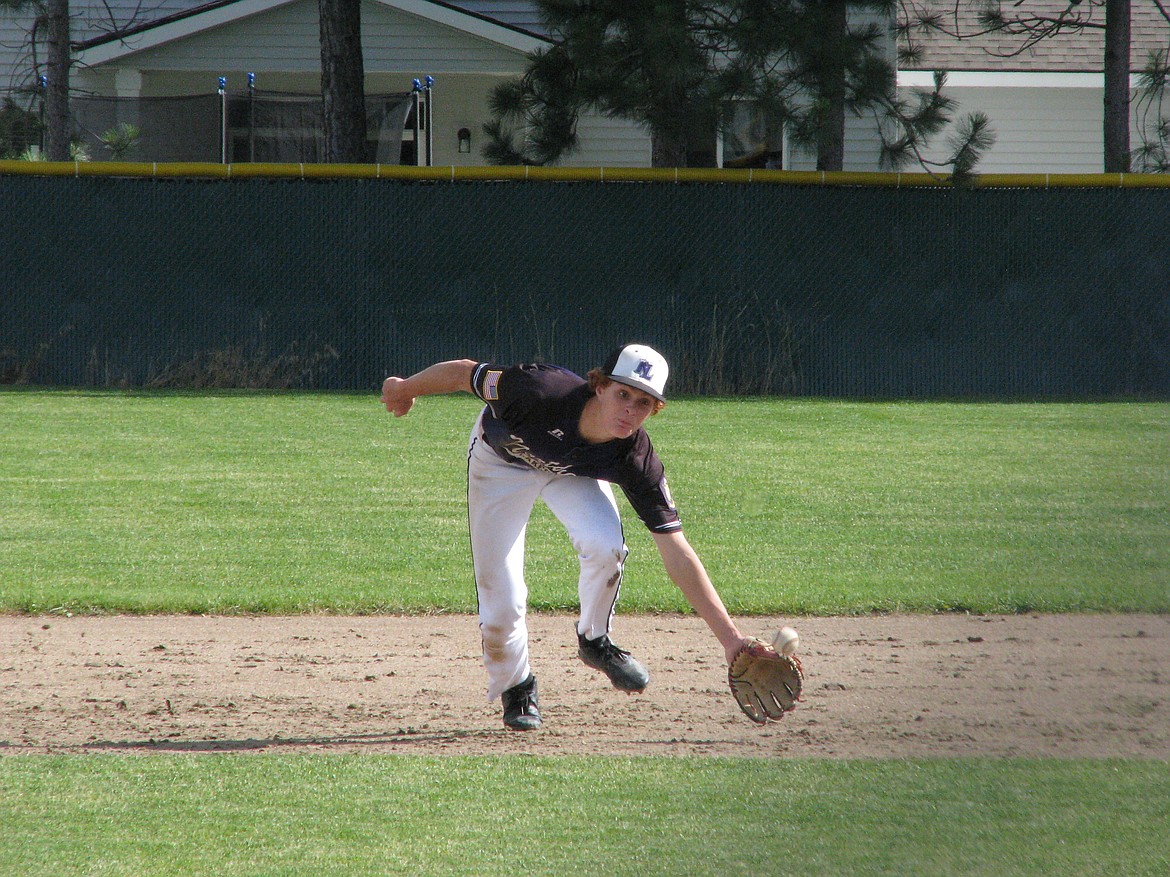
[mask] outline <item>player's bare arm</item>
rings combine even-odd
[[[472,360],[462,359],[437,363],[407,378],[389,376],[383,383],[381,399],[388,412],[400,417],[408,413],[419,396],[471,391],[470,379],[476,363]]]
[[[797,705],[803,689],[803,671],[800,661],[788,653],[780,654],[776,648],[761,640],[743,637],[729,616],[697,555],[680,531],[653,535],[669,575],[723,645],[729,669],[728,680],[733,696],[745,714],[759,724],[780,720]]]
[[[652,534],[670,578],[682,592],[695,611],[707,624],[722,645],[729,665],[749,638],[743,637],[728,613],[697,554],[681,531]]]

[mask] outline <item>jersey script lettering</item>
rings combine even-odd
[[[503,444],[503,450],[510,455],[534,469],[559,474],[571,474],[571,467],[566,464],[560,464],[546,461],[535,455],[522,439],[512,434],[508,441]]]

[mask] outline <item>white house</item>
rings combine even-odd
[[[935,69],[949,72],[945,94],[958,101],[957,116],[980,111],[988,116],[998,139],[977,167],[983,173],[1100,173],[1103,169],[1104,70],[1104,30],[1097,28],[1063,32],[1020,52],[1024,37],[1004,34],[977,36],[980,28],[975,15],[980,4],[938,0],[918,1],[910,5],[942,11],[948,33],[937,30],[913,33],[912,38],[924,52],[921,61],[912,67],[904,64],[897,77],[900,89],[931,86]],[[1170,23],[1152,0],[1131,0],[1131,84],[1152,51],[1170,49]],[[1054,17],[1071,8],[1067,0],[1029,0],[1024,4],[1004,3],[1005,15],[1039,14]],[[1076,13],[1091,16],[1096,24],[1104,25],[1104,7],[1085,3],[1075,9]],[[1136,104],[1131,113],[1131,143],[1135,149],[1141,141]],[[937,160],[944,150],[940,142],[928,153]]]
[[[166,0],[134,26],[113,35],[102,20],[130,21],[131,8],[112,3],[113,15],[105,15],[106,4],[93,1],[96,12],[75,15],[78,40],[72,86],[75,94],[152,98],[189,94],[214,94],[221,76],[226,79],[228,92],[242,93],[252,72],[258,89],[267,91],[320,93],[320,66],[317,4],[312,0],[222,0],[184,8],[184,0]],[[486,101],[493,86],[524,71],[526,53],[548,43],[532,3],[497,0],[362,0],[362,33],[367,95],[408,91],[414,79],[433,75],[432,164],[481,165],[482,126],[490,117]],[[644,126],[588,114],[579,123],[580,148],[562,163],[571,166],[647,167],[650,163],[650,139]],[[846,134],[846,170],[878,170],[880,139],[871,118],[848,118]],[[784,147],[784,168],[807,170],[815,168],[814,157]],[[12,75],[14,38],[0,52],[0,63],[7,62]],[[721,159],[724,143],[712,142],[712,151]],[[886,50],[892,62],[895,47],[891,34]]]
[[[229,91],[243,92],[251,72],[259,89],[277,92],[320,93],[320,62],[318,12],[316,0],[231,0],[200,6],[154,22],[118,39],[103,38],[86,43],[74,54],[80,66],[72,82],[76,89],[123,97],[157,97],[215,91],[222,76]],[[367,94],[410,92],[412,80],[434,77],[431,124],[432,163],[440,165],[484,164],[480,151],[483,124],[490,119],[486,101],[494,85],[523,71],[525,55],[546,41],[528,30],[432,0],[363,0],[362,35]],[[646,166],[649,162],[649,136],[638,126],[594,116],[581,120],[581,148],[568,163],[577,166]]]
[[[192,0],[156,0],[148,5],[127,0],[74,0],[72,6],[79,67],[72,76],[75,93],[145,97],[215,92],[219,77],[226,77],[230,92],[241,93],[251,72],[261,90],[319,93],[319,54],[316,3],[311,0],[224,0],[198,5]],[[899,70],[898,89],[929,88],[936,69],[948,70],[947,94],[958,101],[958,116],[980,110],[989,116],[998,139],[978,168],[987,173],[1042,172],[1098,173],[1102,168],[1103,76],[1103,32],[1097,29],[1066,33],[1018,54],[1018,37],[959,39],[938,31],[914,34],[924,54],[920,63]],[[367,94],[409,91],[413,78],[435,76],[432,137],[434,164],[481,164],[482,125],[489,116],[485,102],[493,85],[522,71],[525,53],[547,42],[533,3],[517,0],[363,0],[363,42]],[[581,120],[581,148],[564,163],[575,166],[648,166],[649,134],[637,125],[592,116]],[[33,79],[26,42],[32,14],[0,10],[0,96],[23,89],[23,106]],[[1170,26],[1155,0],[1132,0],[1132,67],[1136,74],[1152,51],[1170,48]],[[846,170],[877,170],[879,141],[872,118],[848,119]],[[975,4],[943,0],[907,0],[901,10],[935,7],[947,12],[947,28],[966,34],[976,33]],[[1030,0],[1009,10],[1055,14],[1069,8],[1067,0]],[[783,146],[784,168],[811,170],[814,159]],[[940,159],[947,149],[941,137],[927,154]],[[1132,141],[1141,144],[1140,120],[1134,112]],[[1103,10],[1087,2],[1079,7],[1103,20]],[[460,131],[472,141],[460,152]],[[134,24],[120,39],[110,33]],[[724,143],[713,145],[721,156]]]

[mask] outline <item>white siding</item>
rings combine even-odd
[[[25,13],[18,13],[6,7],[0,7],[0,100],[14,89],[32,85],[34,78],[29,51],[25,48],[32,17]],[[22,107],[26,105],[26,98],[14,99]]]
[[[135,0],[71,0],[70,7],[75,32],[81,39],[90,38],[111,31],[111,22],[122,28],[154,20],[201,5],[207,0],[148,0],[140,3]]]
[[[299,0],[250,17],[186,35],[167,44],[137,51],[110,62],[109,66],[125,66],[143,70],[241,70],[263,72],[320,72],[319,26],[317,4],[311,0]],[[523,68],[521,54],[478,37],[368,1],[362,6],[362,28],[364,63],[368,71],[405,70],[417,75],[432,71],[450,73],[513,73]],[[133,37],[127,43],[133,50]]]
[[[521,0],[450,0],[452,5],[530,32],[544,34],[545,29],[538,14],[534,3]]]
[[[860,117],[850,114],[846,114],[845,144],[843,170],[850,172],[875,172],[881,170],[880,163],[881,139],[872,115],[867,113]],[[788,150],[785,160],[785,170],[810,171],[816,170],[816,153],[807,153],[793,148]]]
[[[585,114],[580,117],[578,125],[579,149],[559,164],[569,167],[649,167],[651,163],[651,150],[649,132],[641,126],[627,121],[612,119],[594,114]]]
[[[473,35],[368,2],[363,7],[363,46],[367,69],[436,69],[446,73],[502,74],[518,75],[524,68],[523,53]],[[313,15],[316,21],[316,2],[309,2]]]
[[[977,171],[983,173],[1100,173],[1103,169],[1103,93],[1101,89],[1081,88],[1046,88],[948,87],[945,93],[959,103],[953,115],[959,119],[977,110],[988,115],[997,140],[978,165]],[[927,152],[934,161],[943,158],[948,151],[944,135]]]
[[[109,0],[108,4],[96,0],[71,0],[70,5],[72,35],[77,41],[91,39],[114,30],[148,22],[198,5],[204,0],[149,0],[140,4],[134,0]],[[19,12],[0,6],[0,98],[11,90],[32,85],[34,80],[28,43],[28,37],[36,12],[27,8]]]

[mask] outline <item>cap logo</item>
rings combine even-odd
[[[650,362],[644,359],[642,359],[634,370],[633,374],[648,382],[652,381],[652,367]]]

